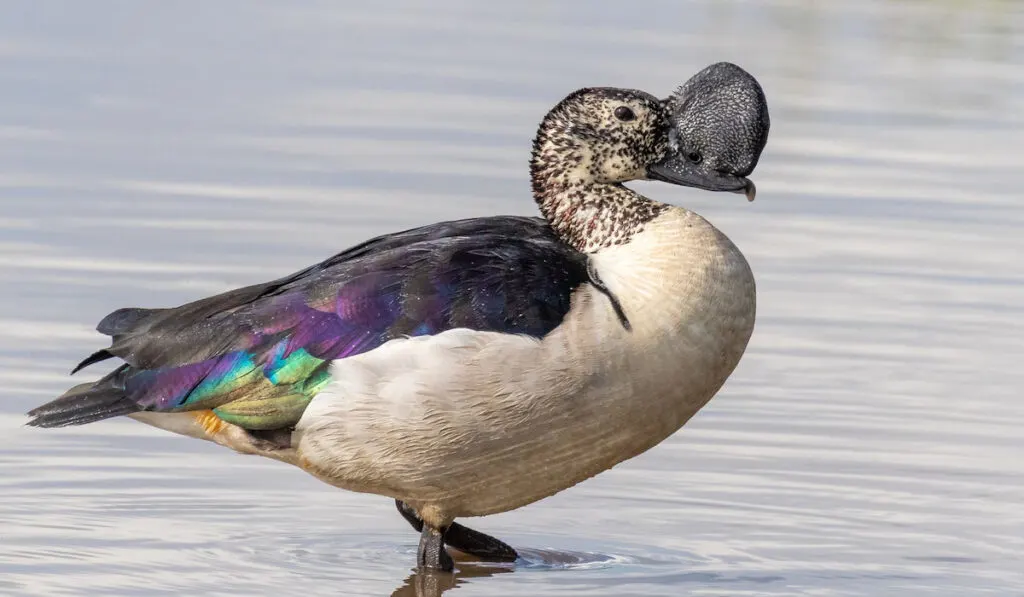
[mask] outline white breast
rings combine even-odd
[[[727,238],[694,213],[673,208],[650,223],[627,244],[603,250],[592,257],[598,276],[623,307],[630,329],[623,325],[606,295],[588,285],[577,290],[567,319],[543,340],[497,333],[454,330],[434,336],[391,341],[374,351],[332,364],[333,382],[312,401],[295,431],[301,466],[326,481],[344,488],[388,495],[440,513],[441,518],[482,515],[516,508],[560,491],[652,447],[677,430],[713,396],[739,361],[754,326],[755,285],[747,262]]]

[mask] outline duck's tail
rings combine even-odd
[[[141,407],[125,395],[123,381],[123,374],[126,367],[121,367],[98,381],[74,386],[58,398],[26,413],[32,418],[27,425],[46,428],[80,425],[104,419],[140,411]]]

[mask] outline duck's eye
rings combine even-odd
[[[632,109],[626,106],[620,106],[614,109],[614,113],[615,117],[621,121],[631,121],[635,120],[636,116]]]
[[[699,152],[694,151],[686,153],[686,159],[694,164],[699,164],[703,161],[703,157]]]

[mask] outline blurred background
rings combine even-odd
[[[319,1],[95,2],[0,3],[0,570],[1,595],[439,595],[558,595],[999,595],[1024,595],[1024,366],[1024,167],[1024,5],[1008,0],[504,2],[443,1],[368,3]],[[24,428],[24,411],[64,391],[70,366],[105,343],[91,328],[106,313],[121,306],[168,306],[294,271],[370,236],[449,218],[533,212],[526,168],[531,139],[543,114],[570,90],[601,85],[640,88],[664,97],[707,63],[733,60],[762,81],[771,111],[772,133],[757,171],[758,201],[639,182],[641,192],[697,210],[730,236],[749,258],[759,283],[759,320],[748,353],[721,393],[681,432],[646,454],[569,491],[519,511],[472,522],[524,550],[516,568],[470,565],[448,585],[435,585],[409,571],[417,538],[386,499],[335,490],[294,469],[120,420],[55,432]]]

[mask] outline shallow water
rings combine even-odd
[[[0,11],[0,448],[0,595],[609,595],[1024,595],[1024,366],[1024,196],[1024,13],[1013,1],[772,2],[486,3],[451,0],[424,5],[398,0],[374,7],[332,2],[103,2],[4,3]],[[643,192],[695,208],[731,236],[751,261],[759,283],[759,321],[748,353],[720,395],[679,434],[634,461],[536,505],[470,523],[523,549],[515,567],[462,563],[455,578],[412,574],[416,537],[385,499],[333,490],[300,472],[121,420],[54,432],[25,428],[22,412],[64,390],[70,365],[103,343],[91,325],[116,307],[170,305],[292,271],[371,235],[442,219],[501,213],[533,214],[525,170],[529,143],[542,113],[570,90],[587,85],[630,86],[663,95],[700,68],[716,60],[735,60],[762,80],[772,112],[772,137],[756,173],[759,201],[642,183]]]

